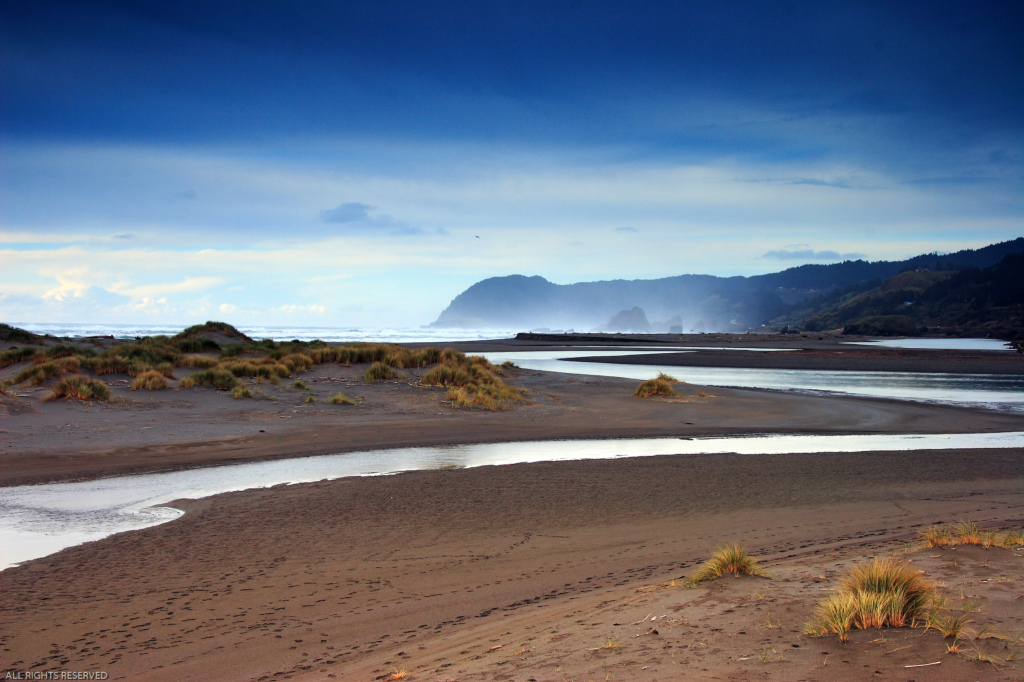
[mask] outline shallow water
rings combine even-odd
[[[583,375],[645,380],[663,372],[688,383],[707,386],[744,387],[885,398],[1024,412],[1024,376],[977,374],[942,374],[801,370],[780,369],[638,365],[584,362],[566,359],[584,357],[605,357],[639,354],[628,351],[596,351],[569,349],[562,351],[483,353],[492,364],[511,361],[523,368]]]
[[[405,471],[536,462],[684,454],[737,453],[747,455],[768,455],[786,453],[891,451],[932,449],[1024,447],[1024,432],[1007,433],[931,435],[846,435],[828,436],[782,435],[688,439],[673,438],[521,442],[381,450],[213,467],[173,472],[117,477],[88,481],[0,488],[0,567],[5,568],[30,559],[41,557],[71,546],[117,533],[152,526],[177,518],[182,512],[161,505],[179,499],[205,497],[226,492],[357,476],[385,475]]]
[[[1008,342],[992,339],[947,338],[943,339],[896,339],[873,341],[849,342],[840,342],[844,344],[874,346],[907,349],[930,350],[974,350],[1015,351]]]

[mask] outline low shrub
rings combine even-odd
[[[721,547],[713,553],[711,558],[687,581],[691,586],[729,574],[737,577],[742,574],[771,578],[769,574],[760,567],[756,559],[751,556],[737,544],[730,544]]]
[[[45,342],[42,337],[22,329],[8,325],[0,322],[0,341],[11,343],[20,343],[41,344]]]
[[[239,338],[246,342],[252,342],[252,339],[239,331],[231,325],[223,322],[212,321],[208,321],[203,324],[190,326],[172,338],[173,340],[178,341],[195,337],[205,332],[212,332],[217,333],[234,338]]]
[[[111,398],[112,393],[109,387],[101,381],[79,374],[72,374],[62,379],[55,385],[51,394],[44,400],[52,400],[64,398],[75,398],[83,400],[98,400],[105,401]]]
[[[131,390],[138,390],[142,389],[149,390],[159,390],[167,388],[168,384],[165,375],[160,372],[153,370],[149,370],[141,374],[131,383]]]
[[[670,397],[678,395],[669,382],[663,379],[657,378],[642,382],[633,394],[634,398],[645,398],[653,396],[668,396]]]
[[[354,400],[342,393],[336,393],[330,397],[327,401],[328,403],[338,405],[357,405],[358,403]]]

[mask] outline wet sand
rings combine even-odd
[[[901,551],[924,525],[970,518],[992,527],[1020,528],[1024,518],[1024,453],[1015,449],[767,456],[709,455],[531,464],[341,480],[242,492],[176,503],[187,514],[172,523],[106,538],[0,572],[0,669],[103,670],[114,679],[166,680],[379,679],[403,668],[417,680],[532,680],[795,679],[1019,680],[1009,661],[998,667],[946,653],[941,634],[912,629],[857,632],[846,645],[799,634],[814,605],[852,562]],[[1024,430],[1023,415],[865,398],[826,397],[743,389],[704,389],[714,397],[695,398],[699,386],[685,386],[682,399],[640,401],[629,397],[637,382],[514,370],[508,380],[528,391],[528,402],[497,412],[453,410],[443,402],[441,390],[416,386],[417,369],[402,380],[366,386],[357,381],[364,368],[322,365],[302,375],[310,391],[259,385],[266,398],[240,401],[212,389],[134,392],[116,375],[114,403],[37,402],[47,389],[23,388],[21,399],[0,403],[0,484],[6,485],[385,447],[560,438],[724,435],[750,433],[926,433]],[[963,549],[908,554],[961,604],[977,598],[985,608],[974,620],[1012,638],[1024,629],[1019,599],[1024,590],[1024,551]],[[730,579],[692,590],[670,585],[722,543],[735,540],[764,559],[778,580]],[[1002,660],[1024,654],[1020,644],[986,638],[969,644]],[[325,397],[340,390],[364,400],[359,407],[326,405]]]
[[[406,379],[366,385],[359,382],[364,366],[321,365],[301,375],[310,391],[289,388],[290,383],[252,385],[267,397],[240,401],[210,388],[130,392],[128,376],[104,375],[114,385],[114,402],[86,404],[80,401],[39,402],[50,389],[23,387],[20,400],[0,403],[0,485],[13,485],[277,458],[395,447],[568,438],[695,436],[760,433],[932,433],[1024,430],[1024,415],[869,398],[827,397],[751,389],[732,389],[682,385],[683,399],[638,400],[631,397],[637,381],[515,370],[507,377],[514,385],[526,389],[528,401],[500,411],[454,409],[444,401],[442,389],[417,385],[423,370],[405,370]],[[339,390],[364,401],[358,406],[329,405],[324,401]],[[701,389],[713,397],[695,398]],[[317,402],[304,402],[312,394]]]
[[[764,679],[1019,680],[1014,670],[947,654],[940,633],[916,629],[857,632],[848,644],[799,634],[814,605],[854,561],[901,551],[923,525],[968,517],[992,526],[1019,527],[1024,520],[1024,451],[968,451],[754,456],[678,456],[488,467],[342,480],[227,494],[177,505],[189,512],[174,522],[80,546],[0,573],[0,645],[3,667],[107,670],[113,679],[151,680],[378,679],[403,668],[417,680],[565,680]],[[1020,603],[1024,580],[1022,552],[962,548],[911,552],[908,557],[945,586],[956,604],[962,596],[984,605],[974,620],[1012,638],[1024,628]],[[692,590],[673,585],[720,543],[737,541],[765,559],[776,580],[728,578]],[[998,640],[970,642],[1004,660],[1022,647]],[[932,668],[904,668],[939,660]]]

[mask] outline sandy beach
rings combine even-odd
[[[995,548],[918,549],[917,533],[927,525],[969,518],[990,528],[1017,529],[1024,523],[1024,452],[1015,449],[757,456],[705,455],[546,463],[418,472],[253,490],[173,503],[187,513],[173,522],[92,542],[0,572],[0,668],[107,671],[112,679],[154,680],[381,679],[402,672],[416,680],[562,680],[764,679],[791,680],[1012,680],[1024,624],[1019,600],[1024,586],[1022,552]],[[1013,413],[876,399],[685,386],[679,399],[638,400],[630,397],[635,381],[511,370],[507,381],[527,391],[528,400],[503,411],[458,410],[445,403],[440,389],[417,386],[418,369],[399,379],[366,386],[357,380],[365,366],[317,365],[302,375],[310,390],[263,386],[265,400],[236,400],[211,389],[128,391],[127,380],[114,377],[114,402],[40,401],[30,387],[3,405],[2,485],[11,485],[396,446],[544,439],[785,433],[974,433],[1024,430],[1024,416]],[[889,554],[910,559],[961,603],[980,602],[974,625],[1010,638],[973,640],[971,646],[1004,662],[1000,666],[948,653],[941,633],[915,628],[857,631],[847,643],[801,634],[814,605],[852,564]],[[679,581],[724,542],[738,542],[764,561],[776,579],[728,578],[687,590]],[[363,399],[360,406],[326,405],[322,399],[339,389]]]
[[[924,525],[968,516],[985,524],[1019,526],[1023,518],[1024,461],[1020,450],[819,455],[661,457],[595,462],[570,462],[413,473],[235,493],[178,505],[189,512],[176,522],[91,543],[0,573],[4,605],[0,626],[5,666],[107,670],[113,679],[378,679],[402,669],[422,680],[897,679],[902,680],[1019,679],[1015,671],[947,655],[941,634],[910,629],[856,632],[846,644],[799,634],[814,605],[853,561],[900,552]],[[907,555],[959,599],[962,594],[985,605],[974,618],[1011,637],[1021,632],[1022,553],[999,549],[960,548]],[[725,541],[739,542],[766,561],[777,580],[727,578],[693,589],[670,586]],[[979,642],[1007,658],[1006,641]],[[934,668],[904,668],[940,660]]]

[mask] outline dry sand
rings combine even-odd
[[[0,573],[0,669],[103,670],[114,679],[166,680],[379,679],[404,668],[416,680],[513,680],[517,681],[715,679],[844,680],[1021,680],[1008,657],[1024,648],[993,638],[965,644],[1003,660],[999,667],[947,653],[940,634],[917,629],[858,632],[845,644],[799,634],[814,605],[852,562],[902,551],[924,525],[968,517],[995,528],[1024,524],[1024,452],[1005,450],[767,456],[711,455],[532,464],[354,479],[244,492],[176,503],[188,513],[174,522],[89,543]],[[365,387],[355,381],[362,368],[324,365],[302,376],[320,402],[304,403],[307,391],[265,386],[267,399],[236,401],[211,389],[135,393],[118,383],[114,404],[38,403],[32,390],[0,406],[0,485],[379,447],[552,438],[765,433],[885,433],[1023,430],[1024,416],[872,399],[815,397],[753,390],[711,389],[714,398],[670,401],[630,399],[636,382],[516,371],[510,381],[529,390],[529,402],[504,412],[456,411],[442,404],[440,390],[415,387],[415,378]],[[946,586],[955,602],[980,600],[975,629],[987,624],[1012,638],[1023,630],[1024,552],[962,548],[907,555]],[[765,560],[777,579],[728,579],[691,590],[672,585],[721,543],[737,541]],[[360,407],[328,406],[322,400],[338,389],[365,399]]]

